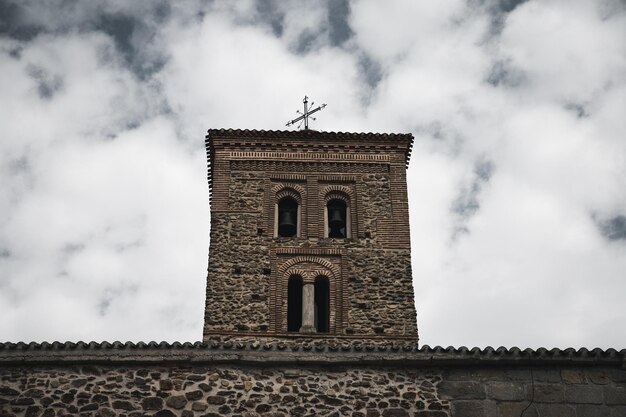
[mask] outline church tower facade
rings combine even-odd
[[[406,173],[413,137],[409,134],[339,133],[308,130],[287,131],[227,130],[209,130],[206,140],[209,169],[211,228],[204,331],[203,341],[227,339],[245,341],[267,338],[293,343],[318,339],[389,344],[395,341],[418,341],[410,260],[410,243]]]

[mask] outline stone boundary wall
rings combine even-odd
[[[55,416],[72,415],[105,417],[112,416],[232,416],[261,417],[314,415],[380,417],[408,416],[425,417],[499,417],[520,416],[525,407],[524,417],[611,417],[626,416],[626,382],[625,351],[510,351],[424,348],[420,351],[359,352],[244,351],[234,352],[229,349],[212,350],[205,347],[133,347],[100,349],[89,345],[57,348],[23,345],[6,349],[0,343],[0,416]]]

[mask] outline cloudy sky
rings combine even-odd
[[[197,341],[201,339],[208,246],[209,219],[204,138],[207,128],[283,129],[307,93],[316,102],[329,104],[312,126],[317,130],[414,133],[415,141],[409,175],[414,287],[422,345],[626,348],[626,3],[622,0],[558,0],[318,1],[59,1],[0,0],[0,341],[133,340]]]

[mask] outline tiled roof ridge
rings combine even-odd
[[[374,132],[351,132],[329,131],[320,131],[311,129],[305,130],[272,130],[250,129],[218,128],[220,129],[208,129],[208,135],[216,134],[249,137],[288,137],[311,136],[324,136],[347,137],[362,137],[391,138],[402,138],[413,139],[412,133],[390,133],[384,132],[380,133]]]
[[[598,348],[589,349],[584,347],[576,349],[571,347],[563,349],[557,348],[548,349],[543,347],[537,349],[512,347],[508,348],[502,346],[495,348],[488,346],[482,349],[478,347],[469,348],[464,346],[457,347],[449,346],[445,348],[441,346],[431,347],[427,345],[418,346],[412,342],[401,342],[388,345],[378,345],[366,342],[352,342],[346,343],[319,341],[308,343],[286,343],[281,341],[263,342],[212,341],[208,342],[147,342],[123,342],[118,341],[112,342],[86,342],[82,341],[74,342],[56,342],[29,342],[0,342],[0,351],[33,351],[116,350],[174,350],[178,349],[189,350],[233,350],[320,351],[339,351],[364,352],[371,351],[386,352],[413,352],[443,354],[452,354],[470,356],[513,356],[531,358],[549,357],[554,358],[619,358],[626,359],[626,349],[617,350],[613,348],[604,349]]]

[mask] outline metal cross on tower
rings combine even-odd
[[[286,126],[289,126],[299,122],[298,129],[302,124],[303,121],[305,130],[308,130],[308,120],[310,116],[313,120],[317,120],[310,115],[321,110],[326,107],[326,104],[322,104],[322,105],[315,108],[309,110],[308,102],[308,98],[309,97],[305,96],[303,101],[304,107],[304,112],[296,111],[302,115],[288,122],[287,122]],[[311,106],[312,108],[315,102],[311,102]]]

